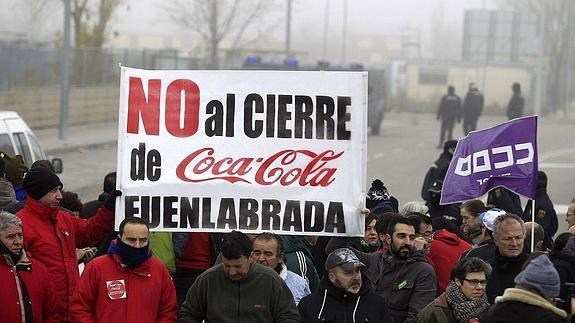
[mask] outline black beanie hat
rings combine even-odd
[[[366,200],[366,208],[370,209],[370,210],[377,206],[380,203],[384,201],[388,201],[390,197],[389,193],[388,193],[387,189],[382,181],[377,179],[372,182],[371,187],[367,193]]]
[[[28,196],[36,200],[39,200],[45,195],[53,189],[59,185],[63,189],[63,185],[59,178],[55,173],[48,169],[43,167],[38,167],[27,172],[22,183],[22,186],[26,192]]]

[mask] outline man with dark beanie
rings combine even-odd
[[[53,292],[61,303],[59,307],[63,309],[59,316],[59,322],[69,322],[69,313],[70,299],[77,283],[79,276],[76,254],[76,247],[80,248],[93,246],[105,236],[107,232],[113,230],[114,220],[115,198],[121,195],[121,191],[115,191],[99,210],[96,215],[88,220],[75,217],[59,208],[59,203],[62,198],[61,192],[63,185],[58,176],[48,168],[38,167],[29,171],[25,176],[22,185],[27,194],[24,208],[16,214],[22,221],[23,234],[27,237],[23,246],[31,256],[46,267],[55,287]]]

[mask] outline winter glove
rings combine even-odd
[[[113,212],[115,212],[116,198],[121,196],[122,194],[123,193],[119,190],[114,190],[110,195],[104,202],[104,207]]]

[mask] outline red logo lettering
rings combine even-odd
[[[342,156],[344,151],[337,153],[331,149],[318,153],[308,150],[282,150],[266,158],[251,158],[245,157],[234,159],[230,157],[216,158],[214,149],[209,147],[197,150],[186,157],[178,166],[175,175],[183,181],[195,183],[217,180],[223,180],[231,183],[242,182],[250,184],[254,182],[263,186],[267,186],[277,183],[283,186],[288,186],[295,184],[302,186],[318,186],[325,187],[330,185],[335,179],[336,168],[328,167],[328,163]],[[304,167],[296,166],[305,163]]]

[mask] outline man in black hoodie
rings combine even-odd
[[[364,284],[360,269],[365,266],[349,248],[340,248],[329,254],[325,263],[325,267],[327,274],[322,280],[318,290],[302,299],[298,306],[303,322],[309,323],[316,322],[387,322],[391,320],[383,298],[369,291],[369,284]]]

